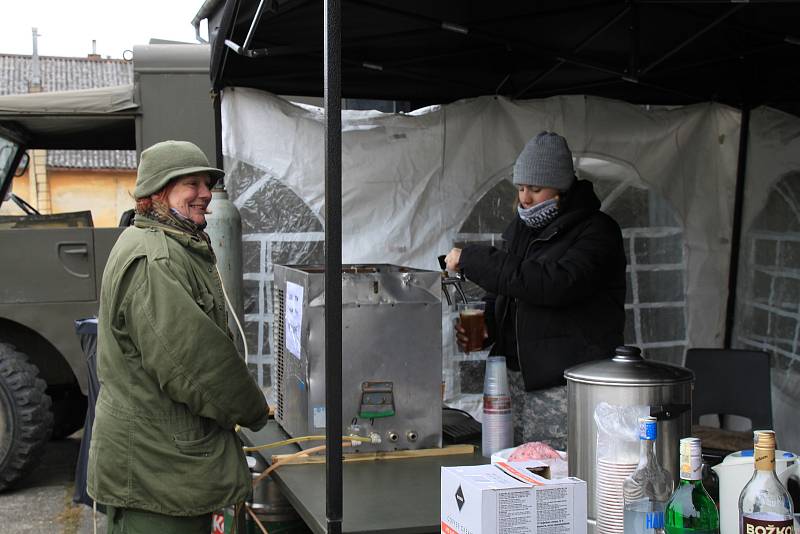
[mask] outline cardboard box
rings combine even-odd
[[[545,460],[525,460],[512,463],[524,463],[527,471],[546,479],[556,478],[552,476],[552,471],[550,466]],[[493,453],[490,458],[490,463],[495,464],[504,462],[509,463],[507,456],[505,457]],[[513,447],[512,449],[506,449],[506,451],[513,451]]]
[[[559,460],[554,458],[536,460],[549,467],[550,475],[541,475],[547,478],[551,479],[560,478],[564,478],[568,477],[568,470],[567,453],[563,451],[556,451],[560,456]],[[498,451],[492,454],[490,458],[490,463],[509,462],[509,457],[519,448],[515,446],[510,448]],[[517,462],[530,460],[515,460]]]
[[[441,533],[449,534],[587,534],[587,489],[585,481],[575,478],[548,480],[533,473],[527,469],[541,467],[541,462],[527,462],[511,463],[499,462],[495,464],[459,467],[441,467]]]

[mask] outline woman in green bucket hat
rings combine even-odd
[[[111,252],[102,280],[98,329],[98,376],[101,385],[89,454],[88,494],[108,509],[108,533],[209,533],[213,511],[244,501],[250,489],[251,479],[242,448],[234,429],[237,424],[256,430],[267,423],[268,409],[265,399],[236,349],[228,329],[225,300],[210,241],[204,230],[212,186],[225,173],[211,166],[198,146],[185,141],[164,141],[142,152],[134,194],[136,204],[134,225],[124,231]]]

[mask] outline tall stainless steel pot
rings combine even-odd
[[[650,406],[650,414],[658,419],[658,438],[657,453],[665,468],[671,472],[676,483],[679,479],[679,440],[691,434],[691,399],[694,376],[691,370],[682,367],[643,359],[639,347],[623,346],[617,348],[612,359],[594,361],[572,367],[564,371],[568,389],[568,440],[569,474],[587,481],[588,497],[588,515],[591,523],[596,519],[595,489],[597,427],[594,418],[595,408],[600,401],[619,406]]]

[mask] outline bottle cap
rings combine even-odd
[[[701,440],[698,438],[693,438],[684,438],[680,440],[680,478],[686,480],[700,480],[702,477]]]
[[[754,447],[760,448],[764,448],[775,449],[776,445],[775,433],[771,430],[754,430]]]
[[[682,438],[680,441],[680,454],[690,456],[697,456],[701,455],[702,450],[701,446],[701,442],[700,438],[689,437],[687,438]]]
[[[775,471],[775,451],[776,443],[774,431],[768,430],[756,430],[754,433],[754,469],[761,471]]]
[[[639,421],[639,436],[640,440],[647,440],[654,441],[657,437],[657,418],[650,416],[640,417],[638,421]]]
[[[509,395],[509,390],[506,366],[506,361],[504,356],[489,356],[486,361],[484,388],[484,395],[494,396]]]

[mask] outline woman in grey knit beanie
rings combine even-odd
[[[567,404],[564,370],[578,363],[610,357],[617,346],[623,344],[626,258],[620,228],[612,218],[600,211],[600,202],[590,182],[576,179],[573,167],[572,154],[565,138],[555,133],[545,131],[530,139],[519,155],[513,168],[513,182],[518,188],[518,215],[503,234],[503,248],[476,244],[452,249],[445,259],[449,271],[461,270],[467,278],[487,291],[486,317],[490,354],[506,356],[511,390],[515,444],[532,441],[543,441],[563,451],[567,443]],[[459,344],[465,340],[459,326]]]

